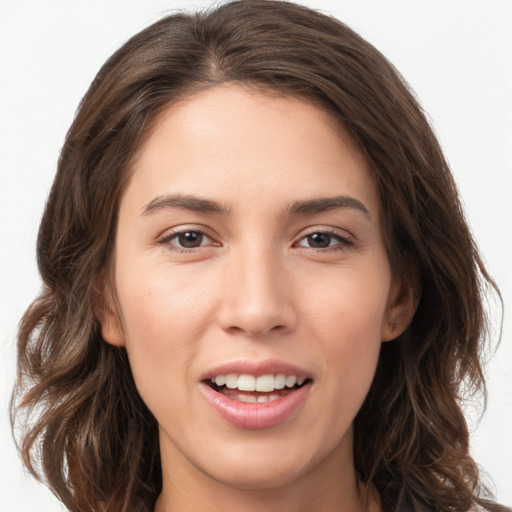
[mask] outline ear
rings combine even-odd
[[[111,286],[105,283],[105,279],[102,277],[98,279],[97,295],[95,307],[95,312],[99,320],[103,339],[108,343],[115,346],[125,346],[125,338],[123,329],[115,299],[115,295],[112,291]]]
[[[397,338],[404,332],[411,322],[416,310],[419,301],[418,284],[397,280],[392,284],[389,296],[387,310],[383,320],[381,336],[382,341],[390,341]]]

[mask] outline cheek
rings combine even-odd
[[[139,267],[121,261],[116,270],[117,291],[123,322],[126,349],[129,357],[132,370],[139,391],[145,400],[151,402],[151,395],[158,387],[168,389],[170,384],[176,389],[185,386],[189,374],[183,369],[188,369],[198,349],[197,341],[205,327],[208,304],[206,298],[200,293],[199,284],[193,280],[180,280],[175,277],[180,274],[170,272],[161,265],[149,263]]]
[[[172,268],[153,257],[127,259],[121,259],[116,269],[117,292],[121,307],[127,337],[142,343],[168,345],[170,340],[182,340],[183,345],[187,343],[187,333],[192,337],[193,330],[201,325],[201,319],[208,304],[203,282],[198,276]],[[162,336],[155,337],[143,335],[161,331]]]
[[[391,279],[385,259],[382,265],[375,265],[371,271],[357,272],[355,268],[333,273],[330,279],[325,279],[323,288],[310,286],[310,293],[304,295],[307,299],[304,307],[309,313],[304,312],[304,317],[310,319],[309,326],[312,339],[317,339],[320,347],[316,357],[321,357],[320,365],[321,369],[320,374],[325,375],[329,382],[329,387],[335,394],[334,400],[350,400],[354,405],[362,403],[374,376],[382,341],[382,325],[385,320]]]
[[[309,316],[316,318],[315,322],[318,328],[330,334],[334,345],[341,345],[336,340],[345,340],[356,351],[362,349],[362,345],[376,341],[380,343],[382,323],[386,316],[391,279],[387,265],[376,265],[368,270],[364,267],[360,269],[350,268],[336,269],[329,275],[324,276],[321,282],[311,282],[301,294],[304,299],[304,308],[309,310]]]

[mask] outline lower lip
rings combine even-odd
[[[201,383],[200,387],[209,402],[221,417],[233,425],[239,428],[250,429],[266,429],[274,427],[286,422],[295,416],[305,401],[311,387],[310,383],[304,385],[300,388],[286,395],[271,402],[265,403],[246,403],[237,401],[227,397],[221,393],[217,392],[205,383]]]

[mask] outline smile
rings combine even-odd
[[[245,403],[266,403],[274,401],[298,389],[306,382],[306,378],[293,375],[286,375],[281,373],[276,375],[269,374],[256,377],[252,375],[246,374],[236,375],[238,374],[219,375],[211,379],[211,387],[218,392],[231,399]]]
[[[313,381],[299,372],[295,374],[291,372],[284,372],[259,374],[227,372],[215,374],[201,382],[201,390],[210,404],[222,418],[237,427],[247,429],[260,429],[274,427],[287,421],[294,417],[305,402]]]
[[[260,392],[271,392],[275,390],[281,390],[287,388],[292,388],[295,386],[300,386],[307,380],[303,377],[298,377],[294,375],[286,375],[282,373],[275,375],[269,374],[256,377],[248,374],[243,374],[239,375],[233,373],[226,375],[219,375],[211,379],[212,384],[215,384],[218,388],[224,387],[230,389],[237,389],[241,391]]]

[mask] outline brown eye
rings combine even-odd
[[[218,245],[212,238],[202,231],[196,230],[183,230],[185,231],[171,233],[160,240],[159,244],[166,245],[170,250],[183,251],[190,251],[202,247],[210,245]]]
[[[308,234],[300,239],[296,246],[306,248],[319,250],[326,249],[343,249],[352,246],[352,242],[348,239],[336,233],[319,231]]]
[[[201,246],[204,237],[203,233],[195,231],[188,231],[190,232],[179,233],[175,238],[178,243],[179,247],[190,249],[195,248]]]
[[[310,247],[315,248],[325,248],[331,246],[331,241],[333,237],[329,234],[325,233],[314,233],[307,236],[307,241]]]

